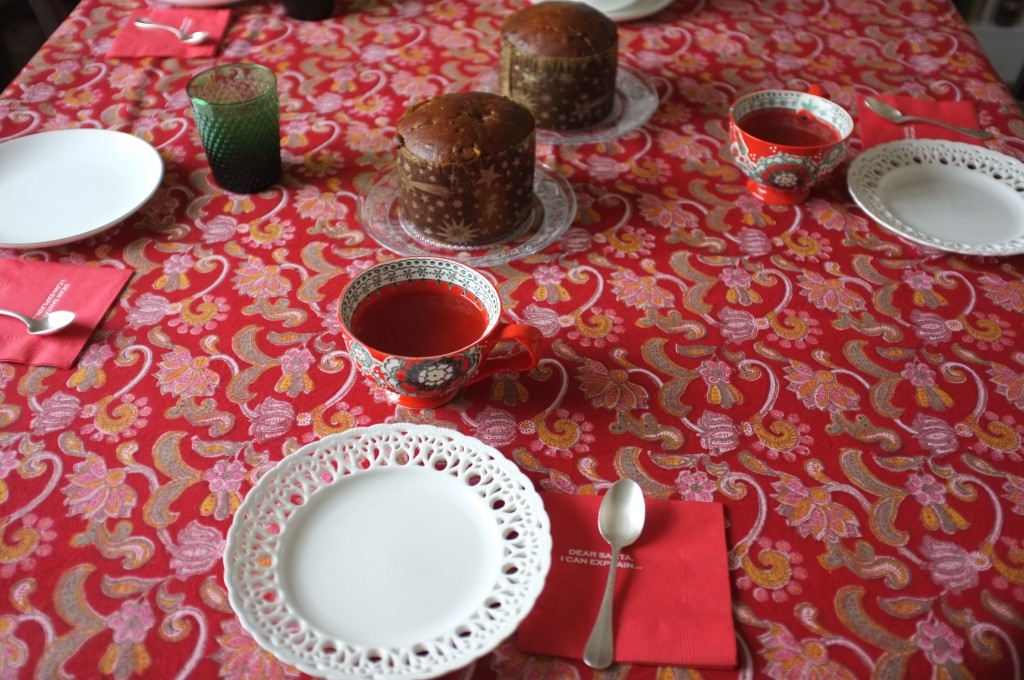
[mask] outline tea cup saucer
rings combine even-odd
[[[533,209],[521,227],[508,237],[497,242],[474,248],[442,244],[426,238],[403,223],[399,213],[397,198],[399,180],[397,170],[393,165],[382,169],[373,178],[369,189],[360,201],[360,219],[367,233],[381,246],[401,256],[442,256],[476,267],[494,266],[527,257],[543,250],[560,238],[569,228],[576,214],[576,197],[568,181],[559,173],[538,162],[535,167]]]

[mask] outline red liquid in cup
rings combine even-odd
[[[754,111],[743,117],[739,122],[740,128],[748,134],[763,141],[779,145],[800,147],[829,145],[841,141],[841,136],[835,129],[808,113],[782,109],[767,109],[762,111]]]
[[[452,353],[471,345],[483,336],[488,326],[487,313],[474,298],[468,297],[461,287],[422,281],[408,281],[379,290],[354,311],[350,326],[353,335],[364,344],[387,354],[409,357],[427,357]]]

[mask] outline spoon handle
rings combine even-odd
[[[613,625],[613,597],[615,578],[619,555],[619,548],[615,547],[612,552],[610,565],[604,593],[600,609],[584,651],[584,661],[590,667],[600,669],[606,668],[612,664],[614,652]]]
[[[185,40],[185,34],[179,29],[172,26],[159,23],[145,17],[138,17],[134,23],[140,28],[151,28],[160,29],[171,32],[180,40]]]
[[[0,309],[0,315],[11,317],[15,318],[20,320],[30,327],[33,320],[32,318],[17,312],[10,310]]]
[[[963,127],[957,125],[934,119],[915,115],[903,115],[902,120],[908,122],[914,121],[927,123],[955,131],[965,135],[980,139],[988,139],[992,137],[992,133],[986,130],[981,130]]]

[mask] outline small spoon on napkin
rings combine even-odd
[[[634,543],[640,536],[645,520],[645,506],[642,490],[636,482],[630,479],[620,479],[609,488],[599,508],[598,523],[600,532],[612,548],[611,560],[608,577],[599,613],[585,648],[583,659],[588,666],[599,669],[606,668],[612,664],[614,653],[613,618],[613,595],[616,569],[621,549]]]
[[[209,33],[205,31],[199,31],[187,33],[176,27],[156,22],[146,17],[139,17],[135,19],[134,24],[140,28],[155,28],[169,31],[176,35],[182,43],[190,45],[202,43],[209,37]]]
[[[28,333],[35,335],[48,335],[59,331],[65,328],[75,320],[75,313],[68,311],[54,311],[37,318],[28,316],[10,310],[0,309],[0,315],[16,318],[25,323],[28,328]]]
[[[966,128],[935,119],[920,116],[903,114],[900,110],[893,106],[876,98],[868,96],[864,99],[866,106],[883,118],[893,123],[900,124],[912,122],[924,122],[942,127],[979,139],[990,139],[993,135],[990,131]]]

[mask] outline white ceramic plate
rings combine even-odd
[[[43,132],[0,143],[0,247],[27,249],[65,244],[96,234],[118,223],[138,210],[153,194],[161,182],[164,166],[157,150],[142,139],[130,134],[109,130],[81,128]]]
[[[375,175],[369,190],[360,200],[360,217],[366,232],[382,246],[397,254],[405,256],[445,256],[475,267],[495,266],[523,258],[541,251],[553,243],[567,231],[576,216],[576,198],[571,186],[561,174],[539,163],[535,168],[533,210],[514,235],[497,243],[471,248],[447,245],[427,241],[404,223],[399,213],[397,201],[398,173],[393,166],[383,169]]]
[[[515,464],[477,440],[454,431],[426,425],[382,424],[334,434],[292,453],[258,481],[239,508],[228,533],[224,562],[229,599],[240,621],[259,644],[285,662],[315,676],[333,678],[429,678],[460,668],[492,650],[512,633],[532,607],[544,583],[551,559],[550,524],[539,496]]]
[[[591,0],[590,4],[604,13],[615,22],[624,22],[643,18],[659,12],[672,4],[673,0],[634,0],[627,2],[621,2],[617,0]]]
[[[1008,156],[977,145],[939,140],[902,140],[875,146],[856,157],[848,171],[848,184],[853,200],[883,227],[912,241],[946,251],[975,255],[1003,256],[1024,253],[1024,164]]]

